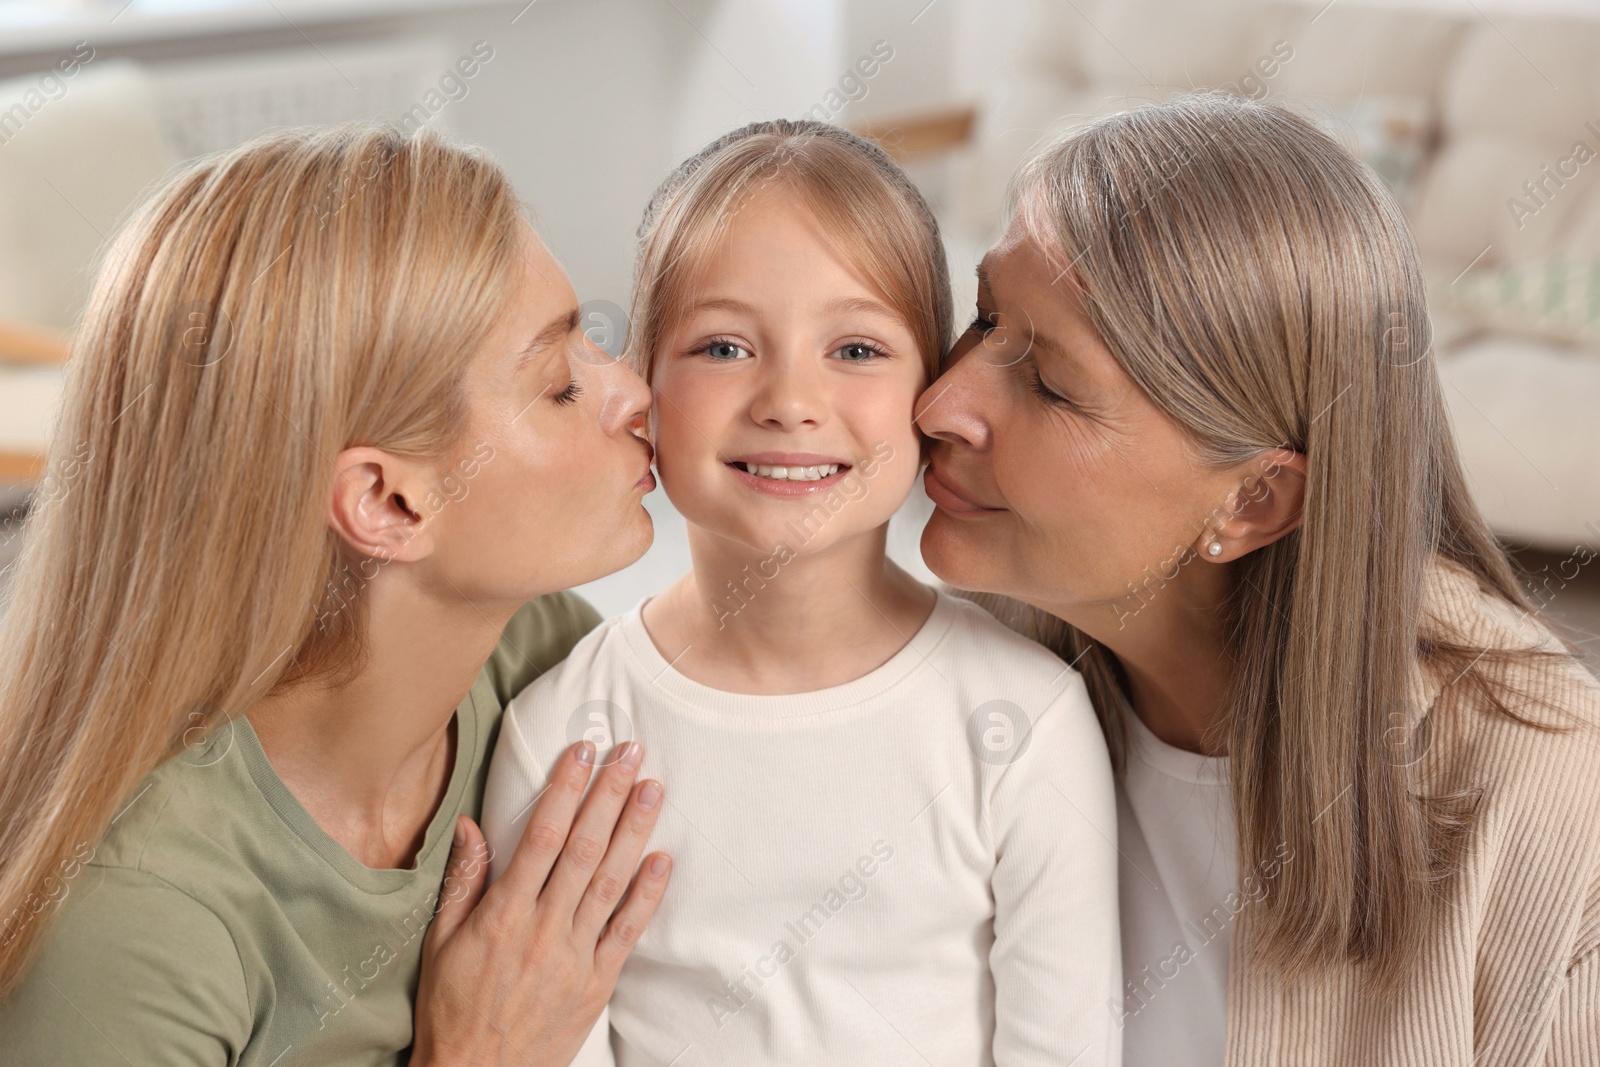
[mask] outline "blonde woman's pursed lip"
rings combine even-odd
[[[947,476],[940,476],[934,463],[930,461],[924,473],[924,487],[930,500],[938,507],[955,514],[975,515],[995,513],[1006,509],[989,507],[978,503],[950,483]]]
[[[647,442],[643,442],[646,453],[643,473],[634,484],[634,489],[642,489],[646,492],[653,490],[657,485],[651,467],[654,456],[653,447]]]

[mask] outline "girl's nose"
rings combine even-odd
[[[758,369],[760,377],[756,392],[752,399],[750,412],[753,421],[779,428],[788,428],[806,425],[819,425],[826,420],[827,405],[823,387],[818,379],[822,369],[810,367],[802,360],[792,359],[779,355]]]

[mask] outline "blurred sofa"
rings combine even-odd
[[[43,73],[0,82],[0,511],[9,506],[40,473],[39,462],[62,388],[67,337],[88,294],[92,274],[120,221],[144,194],[177,160],[157,124],[151,85],[143,68],[127,60],[104,59],[78,65],[69,77]]]
[[[1189,87],[1223,86],[1299,108],[1334,132],[1389,182],[1410,218],[1429,282],[1436,355],[1454,427],[1476,498],[1500,537],[1555,550],[1600,542],[1600,13],[1511,17],[1487,2],[1460,15],[1429,4],[1231,0],[1194,5],[1159,0],[1037,0],[1013,60],[982,90],[973,142],[955,163],[943,212],[956,282],[971,296],[970,268],[998,232],[1006,182],[1036,141],[1101,113],[1160,99]]]
[[[1435,1],[1207,0],[1034,0],[1027,25],[1007,34],[1012,54],[984,79],[970,142],[937,177],[959,308],[971,307],[972,266],[997,234],[1006,182],[1027,150],[1042,137],[1086,118],[1195,86],[1223,86],[1301,107],[1336,131],[1392,184],[1410,216],[1428,274],[1439,365],[1457,436],[1478,500],[1496,530],[1507,539],[1560,550],[1600,541],[1600,157],[1600,85],[1600,14],[1506,15],[1489,0],[1455,14]],[[11,323],[60,336],[71,326],[100,248],[128,207],[181,156],[162,136],[147,75],[128,61],[100,57],[68,79],[64,96],[48,93],[17,134],[0,142],[0,328]],[[0,483],[42,449],[62,375],[36,344],[9,355],[0,329]],[[0,83],[0,109],[26,97],[37,77]]]

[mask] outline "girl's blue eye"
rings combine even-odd
[[[748,350],[734,342],[722,340],[713,340],[697,351],[701,354],[705,354],[714,360],[725,361],[732,361],[741,358],[741,354],[748,356]]]
[[[872,345],[861,342],[854,342],[843,345],[840,349],[836,350],[846,362],[865,362],[875,357],[883,355],[883,351]]]

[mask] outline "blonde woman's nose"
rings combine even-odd
[[[652,397],[650,388],[629,365],[616,359],[597,369],[597,375],[603,379],[605,391],[601,414],[602,425],[607,433],[639,432],[651,407]]]

